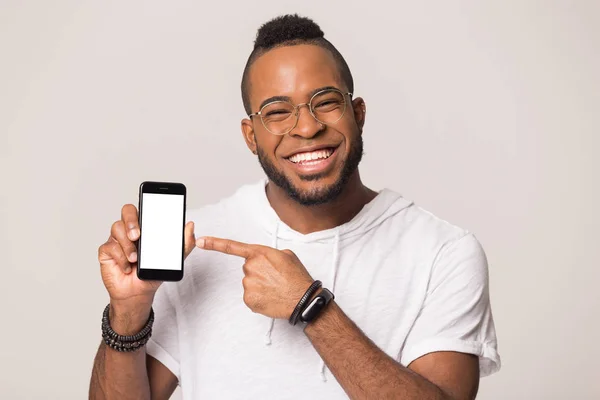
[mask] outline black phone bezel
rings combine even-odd
[[[184,270],[185,242],[186,203],[187,191],[185,185],[181,183],[175,182],[144,181],[140,185],[139,190],[138,213],[138,221],[140,229],[140,236],[136,243],[138,260],[137,267],[137,275],[140,280],[169,281],[179,281],[183,278]],[[180,270],[146,269],[140,267],[143,263],[141,256],[141,241],[143,234],[142,218],[143,208],[143,193],[152,193],[170,195],[184,195],[182,230],[182,261]]]

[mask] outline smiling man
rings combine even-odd
[[[135,276],[134,241],[140,236],[135,206],[124,205],[121,219],[113,224],[110,239],[98,249],[102,275],[111,298],[109,324],[119,336],[146,332],[148,343],[136,351],[118,352],[102,343],[96,357],[90,388],[90,398],[140,398],[167,399],[179,383],[185,398],[278,399],[302,398],[471,399],[476,396],[480,377],[496,372],[501,367],[488,291],[488,269],[485,253],[474,235],[429,213],[390,189],[371,190],[362,183],[358,168],[363,152],[362,136],[366,113],[365,101],[354,94],[353,79],[348,65],[313,20],[287,14],[261,26],[242,78],[242,98],[248,117],[241,122],[244,140],[265,171],[267,179],[241,187],[236,193],[216,204],[187,212],[185,277],[181,282],[160,284],[139,281]]]

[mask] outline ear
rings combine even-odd
[[[254,130],[253,123],[251,119],[246,118],[241,121],[241,130],[245,141],[247,146],[253,154],[257,154],[257,148],[255,135]]]
[[[352,106],[354,114],[355,119],[361,133],[362,133],[366,115],[366,105],[364,101],[361,97],[356,97],[352,102]]]

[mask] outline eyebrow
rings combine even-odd
[[[263,108],[266,104],[277,101],[284,101],[291,102],[291,97],[287,96],[273,96],[264,100],[260,105],[259,110]],[[332,86],[325,86],[313,90],[309,92],[308,97],[311,98],[317,93],[324,90],[334,89],[336,90],[340,90],[339,88]]]

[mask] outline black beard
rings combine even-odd
[[[259,161],[265,173],[271,182],[285,191],[289,197],[298,203],[304,206],[313,206],[325,204],[334,200],[340,195],[348,182],[350,178],[357,169],[364,153],[362,136],[358,134],[358,139],[354,142],[347,158],[343,164],[341,172],[335,183],[319,190],[306,191],[302,191],[295,187],[289,179],[279,170],[275,166],[269,159],[261,148],[257,146],[257,152]],[[306,181],[314,181],[322,178],[324,174],[312,174],[314,175],[300,176],[300,179]]]

